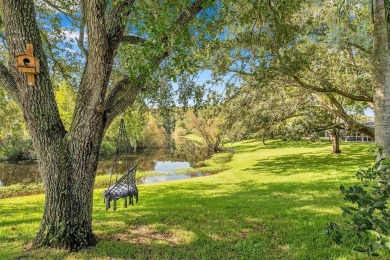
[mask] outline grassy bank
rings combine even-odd
[[[0,188],[0,198],[1,198],[30,195],[44,193],[44,187],[42,183],[19,183]],[[95,188],[107,188],[110,182],[110,175],[98,175],[95,180]],[[137,179],[141,179],[150,176],[158,176],[164,173],[160,173],[151,171],[138,171],[136,177]],[[113,175],[112,180],[115,180],[115,175]],[[114,181],[111,181],[111,185]]]
[[[225,170],[229,168],[227,162],[232,159],[233,153],[229,152],[214,154],[211,158],[204,161],[198,163],[200,167],[194,168],[179,169],[174,173],[179,174],[207,173],[214,173],[219,172]],[[44,193],[44,187],[42,183],[20,183],[2,187],[0,187],[0,199],[10,197],[32,195]],[[110,183],[110,176],[106,174],[107,175],[98,175],[95,180],[95,188],[106,188],[115,181],[115,175],[112,176],[112,179]],[[143,171],[137,170],[136,179],[138,181],[148,177],[169,175],[170,173],[159,172],[153,171]]]
[[[70,253],[61,250],[45,249],[34,250],[30,248],[43,211],[43,195],[0,199],[0,259],[23,257],[54,259],[121,259],[126,258],[149,259],[337,259],[365,259],[365,255],[335,245],[324,236],[325,223],[341,218],[339,206],[343,203],[338,189],[341,183],[346,184],[355,182],[353,173],[373,159],[369,151],[373,146],[359,143],[342,143],[343,154],[332,156],[330,143],[285,142],[275,141],[263,147],[258,141],[251,140],[228,145],[236,151],[231,162],[224,162],[226,170],[218,174],[200,178],[147,185],[140,185],[140,203],[127,209],[120,207],[117,212],[105,211],[102,196],[103,189],[96,189],[94,199],[93,224],[95,233],[101,239],[96,247],[76,253]]]

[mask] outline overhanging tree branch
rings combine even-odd
[[[253,76],[256,74],[249,72],[244,71],[242,70],[238,70],[229,68],[225,70],[228,72],[229,72],[237,74],[243,76]]]
[[[121,113],[129,106],[133,103],[137,95],[141,90],[145,86],[146,80],[160,65],[170,54],[167,50],[159,56],[153,59],[152,58],[150,69],[146,72],[142,74],[138,75],[137,79],[135,83],[130,82],[129,78],[124,78],[114,85],[112,90],[107,97],[105,104],[106,112],[107,126],[111,123],[113,119]],[[174,22],[175,26],[173,30],[176,34],[181,32],[203,8],[203,4],[207,3],[207,0],[197,0],[189,7],[185,9],[175,23]],[[160,43],[161,45],[169,40],[167,37],[164,37]],[[115,12],[112,16],[116,16]],[[210,1],[214,3],[214,0]]]
[[[342,106],[336,98],[330,93],[326,93],[325,95],[327,96],[331,104],[330,106],[322,97],[317,94],[313,94],[316,98],[321,104],[324,108],[336,116],[340,118],[352,128],[356,130],[373,138],[375,137],[375,133],[373,128],[365,125],[358,122],[345,112],[344,108]]]
[[[290,71],[288,67],[282,67],[282,72],[293,79],[298,85],[300,87],[320,93],[335,93],[348,98],[355,101],[358,101],[373,102],[373,98],[372,96],[368,97],[359,95],[354,95],[334,87],[332,83],[324,79],[320,79],[321,83],[326,86],[324,87],[326,88],[318,87],[314,86],[310,84],[308,84],[301,80],[300,78]],[[274,49],[276,50],[273,50],[276,54],[277,57],[281,62],[283,65],[283,60],[281,55],[278,49]]]
[[[105,106],[106,108],[106,112],[107,128],[111,122],[129,106],[134,102],[138,94],[144,87],[146,83],[147,77],[151,74],[158,68],[165,58],[166,58],[170,55],[167,51],[161,56],[152,61],[152,65],[149,73],[140,74],[135,81],[137,83],[132,83],[128,77],[126,76],[116,84],[114,85],[113,89],[110,93],[106,100]]]
[[[326,84],[326,88],[322,88],[311,85],[304,82],[298,77],[292,73],[288,73],[288,77],[289,75],[298,85],[300,87],[317,92],[322,93],[335,93],[348,98],[352,100],[359,101],[373,102],[373,101],[372,97],[359,96],[351,94],[336,88],[328,81],[324,81],[322,82]]]
[[[312,132],[318,132],[327,130],[335,128],[340,128],[344,129],[345,127],[345,123],[337,123],[330,125],[320,126],[313,128]]]

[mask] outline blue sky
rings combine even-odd
[[[365,115],[368,116],[373,117],[374,115],[374,111],[370,108],[368,108],[364,110]]]

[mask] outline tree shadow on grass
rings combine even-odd
[[[254,140],[244,141],[234,146],[235,151],[239,153],[242,152],[253,152],[261,150],[265,150],[286,149],[297,149],[306,148],[304,149],[313,148],[322,148],[327,149],[331,154],[332,150],[332,145],[330,141],[310,142],[306,140],[294,141],[285,141],[277,139],[275,140],[269,140],[265,146],[261,145],[260,141]],[[341,142],[340,147],[342,151],[353,152],[359,152],[373,150],[372,154],[374,154],[375,146],[374,144],[368,146],[367,143],[351,142]]]
[[[252,180],[235,183],[223,182],[216,184],[209,184],[201,182],[178,182],[162,185],[148,185],[140,186],[142,196],[139,204],[125,209],[119,205],[117,212],[105,211],[100,196],[100,189],[95,194],[94,229],[100,240],[96,247],[76,253],[72,253],[72,257],[84,259],[90,258],[151,259],[258,259],[260,255],[267,259],[298,259],[305,258],[328,259],[333,257],[354,254],[348,250],[339,248],[331,243],[323,234],[325,224],[339,214],[337,209],[342,199],[338,196],[338,183],[332,180],[319,182],[266,183],[262,184]],[[62,258],[70,254],[60,250],[45,249],[19,252],[16,256],[43,257],[50,259]],[[16,238],[14,244],[23,244],[26,240],[34,238],[30,232],[23,238]],[[13,214],[29,214],[20,207]],[[14,259],[15,250],[8,249],[9,255],[1,253]]]
[[[329,147],[330,150],[331,148],[331,143],[326,141],[324,142],[309,142],[305,140],[301,141],[292,141],[274,140],[270,140],[264,145],[262,145],[260,141],[254,140],[248,140],[250,141],[245,141],[241,142],[237,145],[234,145],[234,149],[238,152],[251,152],[259,150],[278,149],[295,148],[293,149],[306,148],[320,148],[325,147],[323,148]]]
[[[213,196],[202,194],[206,190],[218,190],[218,185],[198,184],[193,183],[168,186],[156,186],[156,190],[147,189],[143,198],[145,205],[121,210],[111,214],[100,213],[96,216],[96,231],[102,239],[97,248],[88,252],[91,256],[112,257],[161,258],[179,259],[186,258],[228,259],[234,258],[257,259],[259,252],[268,259],[304,258],[312,255],[324,259],[351,253],[347,250],[336,247],[323,234],[327,222],[337,218],[340,213],[337,206],[342,203],[338,193],[338,181],[330,181],[299,183],[281,183],[259,184],[253,180],[232,185],[232,190]],[[108,230],[99,226],[106,221],[122,222],[118,227]],[[173,196],[171,192],[185,190],[183,196]]]
[[[309,172],[315,174],[325,175],[337,172],[337,175],[340,175],[337,169],[347,169],[347,173],[351,174],[360,168],[367,166],[367,162],[374,157],[369,154],[363,158],[361,154],[359,154],[359,148],[350,148],[347,153],[341,154],[325,154],[321,153],[317,154],[309,153],[291,154],[263,159],[259,161],[252,167],[244,169],[245,171],[249,171],[253,173],[262,173],[266,172],[270,174],[274,174],[278,176],[288,176],[296,174]]]

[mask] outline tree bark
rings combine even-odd
[[[388,39],[387,24],[385,8],[385,0],[376,0],[373,2],[374,6],[374,21],[373,44],[372,69],[373,67],[373,96],[374,102],[375,124],[375,141],[377,145],[384,148],[384,155],[390,154],[390,75]]]
[[[35,239],[36,246],[48,246],[68,249],[72,251],[76,251],[81,248],[96,245],[96,239],[92,232],[92,209],[94,181],[98,159],[98,147],[95,147],[94,151],[84,150],[80,150],[79,157],[76,161],[77,155],[64,151],[53,150],[52,153],[54,155],[50,162],[45,165],[40,164],[40,169],[44,179],[45,189],[45,204],[43,217],[39,231]],[[62,143],[67,147],[66,141]]]
[[[340,146],[340,129],[336,128],[334,128],[330,130],[329,131],[331,137],[333,150],[332,149],[333,154],[337,154],[341,153]]]

